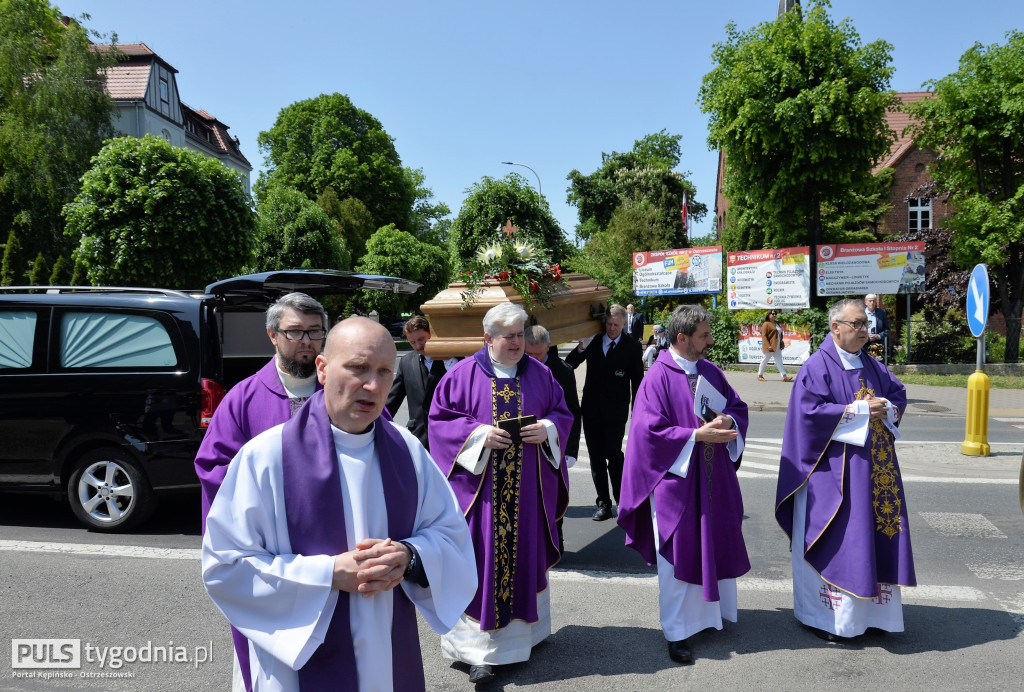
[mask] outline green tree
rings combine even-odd
[[[336,233],[336,225],[324,210],[297,190],[275,184],[264,191],[257,210],[258,216],[253,271],[275,271],[296,268],[347,270],[351,265],[351,257],[343,239]]]
[[[74,263],[71,279],[69,285],[74,286],[86,286],[90,285],[87,274],[87,268],[84,262],[80,259],[76,259]]]
[[[605,230],[595,233],[586,244],[583,251],[569,264],[572,270],[587,274],[614,292],[609,301],[626,304],[633,301],[633,287],[632,283],[633,267],[632,261],[633,253],[641,248],[664,249],[675,247],[669,230],[661,225],[658,212],[652,205],[645,203],[627,203],[615,209]],[[650,306],[666,303],[671,299],[651,301]]]
[[[0,0],[0,193],[0,227],[18,229],[29,257],[40,251],[53,257],[71,250],[72,244],[63,234],[64,224],[60,209],[79,192],[79,180],[106,139],[114,134],[110,123],[116,107],[105,91],[105,69],[116,62],[117,51],[91,49],[90,38],[101,38],[75,21],[62,25],[60,11],[44,0]]]
[[[964,267],[981,262],[987,263],[996,289],[991,309],[1001,309],[1006,319],[1007,336],[1005,362],[1017,362],[1024,297],[1024,32],[1008,31],[1006,45],[974,45],[961,56],[958,71],[927,84],[935,95],[906,107],[918,124],[910,126],[917,144],[941,152],[930,171],[938,189],[949,194],[948,203],[953,213],[939,223],[952,230],[952,257]]]
[[[680,212],[683,195],[687,195],[689,211],[695,221],[701,220],[707,213],[706,205],[695,200],[696,187],[675,169],[681,162],[681,135],[672,135],[663,130],[635,141],[631,152],[602,153],[602,164],[598,170],[586,176],[574,169],[566,178],[570,181],[567,202],[577,207],[580,221],[576,229],[576,239],[585,241],[608,228],[615,211],[624,205],[643,206],[654,211],[654,223],[649,226],[659,242],[668,242],[664,245],[652,245],[656,238],[640,239],[641,244],[631,250],[668,249],[689,246]]]
[[[729,218],[722,235],[727,248],[734,250],[846,241],[847,237],[824,236],[823,227],[833,234],[846,226],[823,217],[827,208],[840,213],[855,206],[850,195],[871,195],[877,186],[870,169],[887,153],[895,135],[882,124],[886,110],[895,107],[898,98],[887,88],[893,72],[890,44],[880,40],[864,45],[848,19],[835,24],[828,15],[828,0],[808,0],[806,10],[800,7],[744,32],[731,23],[726,26],[726,39],[713,47],[714,69],[704,77],[698,98],[701,110],[709,115],[708,146],[726,152],[725,195],[730,199]]]
[[[318,198],[317,203],[328,215],[334,221],[336,233],[342,239],[349,250],[353,261],[358,261],[366,251],[366,243],[376,229],[374,225],[373,218],[366,206],[358,199],[350,197],[340,201],[332,187],[328,187]]]
[[[400,277],[421,283],[423,287],[414,294],[399,294],[382,291],[363,291],[359,302],[365,306],[391,318],[408,311],[418,310],[419,306],[447,286],[449,277],[449,265],[446,253],[442,248],[417,240],[415,236],[389,225],[378,230],[367,243],[367,252],[357,266],[358,272]]]
[[[296,102],[281,110],[273,126],[258,136],[259,150],[265,155],[267,168],[256,183],[257,197],[262,197],[264,187],[275,184],[296,188],[311,200],[316,200],[330,185],[339,199],[355,198],[361,201],[371,213],[376,228],[393,222],[400,227],[409,227],[413,207],[416,197],[415,184],[407,169],[403,168],[392,139],[384,130],[380,122],[369,113],[354,106],[347,96],[335,92]]]
[[[557,263],[564,261],[570,249],[560,227],[547,206],[542,203],[536,190],[521,175],[510,173],[500,180],[486,176],[466,190],[467,196],[448,234],[455,271],[461,271],[465,261],[472,257],[480,248],[495,239],[507,221],[518,227],[520,236],[550,254],[550,259]]]
[[[46,260],[42,252],[39,252],[32,264],[28,277],[28,284],[33,286],[46,285],[49,271]]]
[[[49,281],[49,285],[55,286],[66,285],[70,285],[71,274],[68,267],[68,264],[63,255],[57,257],[57,259],[50,274]]]
[[[445,232],[441,229],[435,230],[441,222],[446,221],[451,211],[446,203],[433,201],[433,191],[425,185],[425,176],[421,168],[417,169],[406,169],[414,187],[414,193],[415,199],[412,211],[411,231],[420,239],[436,243]],[[447,228],[446,224],[443,228]]]
[[[240,176],[216,160],[197,152],[173,146],[159,138],[149,135],[141,139],[126,137],[110,140],[95,158],[93,167],[83,176],[81,193],[65,207],[66,233],[79,241],[74,257],[84,263],[89,283],[100,284],[199,288],[216,279],[234,275],[250,257],[254,217]]]
[[[8,236],[3,255],[2,266],[0,270],[0,285],[9,286],[21,284],[25,275],[26,260],[21,244],[15,232],[11,230]]]

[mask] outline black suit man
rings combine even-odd
[[[396,414],[405,399],[408,399],[408,408],[409,418],[407,427],[429,451],[427,427],[427,419],[433,395],[438,383],[447,371],[446,362],[432,359],[425,355],[425,346],[430,337],[429,323],[423,316],[413,316],[404,325],[403,330],[414,352],[402,357],[399,361],[391,390],[386,401],[386,407],[392,417]]]
[[[620,305],[611,305],[608,311],[604,334],[594,337],[584,350],[582,344],[567,355],[565,362],[574,369],[583,362],[588,364],[582,399],[583,430],[586,440],[597,497],[597,509],[592,517],[596,522],[612,518],[612,495],[618,503],[623,464],[622,443],[631,402],[635,397],[643,377],[642,348],[639,342],[623,333],[626,320],[626,310]]]
[[[878,306],[878,300],[876,294],[868,294],[864,299],[869,325],[869,331],[868,344],[881,342],[885,347],[890,326],[886,310]]]
[[[574,464],[578,454],[581,431],[581,411],[575,373],[574,369],[567,365],[557,354],[557,349],[550,345],[550,335],[547,329],[539,325],[533,325],[525,329],[525,352],[548,367],[556,381],[563,388],[566,404],[574,419],[566,445],[565,452],[568,466]]]
[[[625,332],[639,343],[643,343],[644,325],[644,319],[642,314],[634,312],[634,306],[630,304],[626,306],[626,313]]]

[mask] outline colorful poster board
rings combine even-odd
[[[818,264],[816,278],[817,296],[855,295],[871,293],[884,294],[896,294],[917,293],[923,291],[925,286],[925,242],[920,242],[823,245],[816,246]]]
[[[810,307],[809,246],[790,248],[729,252],[727,256],[728,264],[728,304],[731,309],[796,309]]]
[[[633,293],[637,296],[657,296],[719,293],[722,289],[722,246],[636,252],[633,256]]]
[[[783,360],[785,364],[798,365],[804,363],[808,358],[811,352],[811,339],[810,330],[805,327],[791,327],[785,324],[779,323],[778,327],[782,333],[785,346],[783,350]],[[763,359],[761,332],[761,324],[741,324],[739,328],[739,336],[738,343],[739,351],[738,362],[758,364]],[[774,360],[769,361],[768,367],[774,367]]]

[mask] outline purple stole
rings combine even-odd
[[[285,504],[290,541],[293,553],[307,555],[336,555],[348,551],[340,468],[323,392],[319,390],[282,428],[282,457]],[[388,535],[395,541],[410,537],[418,504],[418,481],[405,440],[390,424],[380,421],[374,423],[374,440],[380,464],[388,521]],[[341,591],[325,639],[299,673],[300,690],[358,689],[358,678],[350,625],[349,593]],[[425,690],[414,606],[399,586],[392,590],[394,605],[391,636],[394,689]]]
[[[519,506],[523,467],[524,445],[521,441],[503,450],[491,450],[491,506],[493,558],[494,562],[493,585],[494,629],[503,628],[510,623],[514,616],[515,577],[517,573]],[[485,348],[474,355],[481,368],[491,376],[492,412],[494,422],[519,417],[522,412],[522,393],[518,378],[500,378],[495,371]],[[517,376],[527,364],[521,359],[517,367]],[[478,598],[484,590],[478,589]],[[480,620],[486,619],[481,611]],[[481,610],[486,606],[481,602]]]

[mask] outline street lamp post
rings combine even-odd
[[[541,186],[541,182],[539,176],[535,170],[531,167],[526,164],[508,161],[503,161],[503,165],[520,166],[525,167],[532,171],[537,179],[538,185],[538,193],[542,204],[543,202],[543,195]]]

